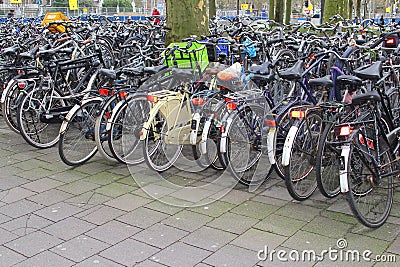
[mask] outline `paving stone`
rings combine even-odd
[[[28,257],[32,257],[34,255],[47,250],[52,247],[62,242],[62,240],[55,237],[46,233],[39,231],[31,233],[14,240],[4,245],[5,246],[18,252]]]
[[[76,170],[83,173],[91,175],[97,174],[104,171],[111,169],[112,167],[112,166],[107,164],[109,163],[105,161],[99,162],[101,161],[96,162],[92,161],[81,166],[75,168],[75,170]]]
[[[62,172],[57,173],[49,176],[49,178],[65,183],[69,183],[80,180],[88,176],[87,174],[84,174],[80,172],[78,172],[74,170],[69,169],[69,170]]]
[[[280,199],[285,200],[291,201],[293,199],[289,194],[286,188],[287,187],[279,186],[273,186],[269,188],[262,192],[261,191],[261,195],[263,195],[271,197]]]
[[[41,173],[42,170],[47,171],[49,170],[43,170],[45,169],[39,170],[41,169],[37,167],[39,167],[44,164],[45,164],[45,162],[35,159],[30,159],[28,160],[19,162],[19,163],[12,165],[26,171],[33,170],[32,173],[32,175],[34,175],[35,172],[37,172]],[[32,176],[33,178],[34,177],[36,176]],[[30,179],[27,177],[26,177],[26,178]]]
[[[0,207],[0,213],[2,213],[10,217],[15,218],[22,216],[26,214],[31,213],[39,209],[43,208],[43,205],[37,204],[31,201],[30,201],[23,199],[4,206]]]
[[[17,175],[23,178],[27,179],[31,181],[38,180],[42,178],[46,177],[54,173],[54,171],[52,171],[42,168],[35,168],[22,172],[18,173]],[[35,165],[33,166],[37,166],[39,165]]]
[[[134,187],[118,183],[111,183],[113,184],[109,184],[96,189],[95,192],[98,193],[108,196],[113,197],[117,197],[130,192],[137,189]]]
[[[101,172],[90,176],[84,179],[87,180],[87,181],[101,185],[106,185],[112,183],[121,179],[125,177],[123,175],[119,175],[111,172],[105,171],[106,172]]]
[[[95,209],[87,211],[91,213],[86,213],[85,211],[84,216],[80,217],[80,214],[76,215],[80,218],[86,221],[99,225],[101,225],[118,217],[126,213],[123,211],[106,206],[102,206],[98,207],[95,207]]]
[[[198,247],[206,250],[215,251],[219,249],[237,237],[237,235],[205,226],[201,228],[189,234],[189,235],[182,239],[184,243]]]
[[[253,201],[261,202],[261,203],[273,205],[278,206],[283,206],[290,201],[287,200],[284,200],[267,196],[265,196],[263,195],[259,194],[250,199]]]
[[[114,221],[109,222],[98,227],[86,233],[86,235],[105,242],[111,244],[115,244],[123,240],[132,236],[142,230],[142,229],[123,223],[114,220]]]
[[[124,184],[134,187],[138,188],[138,186],[132,177],[130,175],[127,177],[125,177],[119,180],[118,179],[118,183]]]
[[[0,214],[0,225],[3,223],[8,221],[12,219],[12,218],[3,214]],[[0,205],[0,207],[2,206],[4,205]]]
[[[318,266],[317,258],[317,253],[314,259],[314,255],[310,250],[309,255],[306,249],[303,258],[303,250],[296,250],[288,248],[282,247],[278,247],[274,249],[270,249],[269,247],[265,247],[261,252],[259,250],[257,253],[257,258],[261,259],[256,266],[267,267],[272,266],[276,267],[285,266],[307,267],[312,266]],[[336,266],[345,266],[345,263],[340,262],[336,261]],[[310,254],[311,259],[308,258]],[[315,252],[319,253],[319,251]],[[313,264],[317,263],[316,265]]]
[[[371,237],[388,241],[393,241],[400,232],[400,226],[394,224],[386,223],[380,227],[376,229],[374,229],[368,228],[360,224],[355,227],[350,231],[353,233],[360,234]]]
[[[360,251],[369,250],[371,250],[374,255],[379,255],[383,253],[389,246],[390,242],[366,236],[351,233],[347,233],[344,237],[346,239],[347,243],[347,249],[356,249]]]
[[[210,197],[215,194],[215,192],[203,189],[196,187],[186,187],[184,188],[179,190],[175,192],[170,194],[170,196],[187,201],[194,203],[198,203],[205,199]]]
[[[321,216],[334,220],[336,220],[350,224],[351,224],[355,225],[359,223],[355,217],[351,215],[346,214],[333,211],[325,210],[321,212]]]
[[[156,184],[150,184],[140,188],[141,190],[149,196],[153,198],[157,199],[166,195],[172,194],[172,193],[176,191],[176,189],[172,189],[168,187]]]
[[[300,229],[306,224],[306,222],[291,218],[281,216],[274,214],[272,214],[267,217],[255,225],[254,224],[253,228],[285,236],[291,236]]]
[[[109,267],[124,266],[109,260],[100,256],[96,255],[93,256],[77,264],[75,267],[89,267],[98,266],[105,267]]]
[[[159,211],[166,214],[172,215],[184,209],[181,207],[174,206],[158,200],[156,200],[144,205],[144,207],[154,210]]]
[[[164,249],[158,253],[151,257],[151,260],[164,264],[168,266],[193,266],[209,256],[212,252],[198,248],[185,244],[181,242],[178,242]]]
[[[329,249],[329,247],[335,248],[337,239],[341,237],[331,238],[312,233],[301,230],[297,232],[283,243],[282,246],[293,249],[304,250],[314,250],[318,253],[324,249]]]
[[[56,187],[63,185],[64,183],[58,181],[53,179],[47,178],[42,178],[44,179],[37,180],[23,185],[23,187],[35,192],[43,192]]]
[[[117,218],[116,220],[135,226],[142,228],[146,228],[154,224],[159,222],[164,219],[168,217],[169,215],[157,211],[142,207],[141,207],[129,212],[122,216]]]
[[[258,202],[251,201],[247,201],[232,209],[231,212],[249,217],[250,217],[258,219],[262,219],[266,217],[270,214],[276,211],[276,210],[280,208],[277,206],[265,204]]]
[[[1,201],[5,203],[9,203],[16,202],[16,201],[21,200],[36,194],[37,193],[35,193],[31,191],[20,187],[15,187],[17,188],[13,188],[7,191],[7,194],[0,199]]]
[[[0,245],[2,245],[14,239],[18,238],[18,235],[12,233],[8,231],[4,230],[0,228]]]
[[[111,247],[100,253],[100,256],[104,257],[125,266],[133,266],[137,263],[141,262],[145,260],[159,251],[159,249],[154,247],[132,239],[127,239]]]
[[[276,211],[275,214],[288,217],[297,219],[305,221],[310,221],[320,213],[320,209],[315,208],[308,206],[295,203],[288,203],[288,204]]]
[[[0,177],[0,190],[7,190],[21,185],[22,184],[29,182],[29,180],[16,176],[10,174],[6,176],[8,177]],[[2,170],[2,168],[0,168],[0,173]]]
[[[34,196],[27,198],[30,200],[39,204],[45,205],[47,206],[52,205],[70,198],[74,196],[74,195],[55,189],[52,189],[38,194]]]
[[[68,240],[74,237],[76,237],[96,227],[96,225],[87,222],[74,217],[69,217],[65,219],[44,228],[41,230],[43,231],[64,240]]]
[[[323,217],[318,217],[314,218],[311,222],[305,225],[302,229],[303,230],[314,233],[329,237],[334,237],[332,238],[343,236],[354,226],[352,224],[348,224]],[[327,232],[327,226],[329,226],[329,230]]]
[[[227,266],[234,267],[253,266],[258,262],[257,255],[254,251],[249,250],[231,245],[227,245],[222,248],[203,261],[212,266]]]
[[[9,221],[0,225],[0,227],[1,227],[11,232],[20,236],[23,236],[41,229],[51,224],[53,222],[51,221],[31,213],[30,214],[22,216],[18,218]]]
[[[77,196],[66,200],[63,202],[85,209],[98,205],[108,201],[112,198],[107,196],[93,192],[87,192],[85,193]]]
[[[45,251],[17,264],[16,267],[31,266],[64,266],[62,267],[72,266],[76,263],[60,256],[49,251]]]
[[[39,210],[34,213],[40,216],[53,221],[56,222],[66,218],[82,211],[82,209],[78,207],[64,203],[58,203],[40,210]]]
[[[199,207],[189,208],[189,209],[198,213],[204,214],[213,217],[218,217],[232,209],[235,205],[226,202],[220,201],[216,201],[206,205],[200,206]]]
[[[131,211],[150,202],[151,202],[151,200],[141,197],[130,194],[126,194],[111,200],[105,203],[105,205],[106,205],[119,209],[126,211]]]
[[[194,212],[188,211],[189,210],[184,210],[162,221],[162,223],[163,223],[170,226],[187,231],[193,231],[199,228],[212,220],[212,217],[211,217]]]
[[[270,248],[274,248],[278,246],[287,239],[286,237],[262,231],[255,229],[250,229],[244,233],[231,242],[231,244],[248,249],[256,251],[262,250],[266,244]]]
[[[9,249],[9,248],[2,246],[0,246],[0,266],[5,267],[13,266],[14,265],[19,262],[20,262],[27,258],[26,257],[14,251]]]
[[[387,250],[387,251],[391,253],[400,254],[400,236],[397,236],[394,241]]]
[[[138,233],[132,237],[133,239],[144,242],[155,247],[164,248],[177,241],[181,239],[188,234],[186,231],[179,230],[169,226],[161,224],[156,224]]]
[[[87,182],[82,180],[78,180],[78,181],[71,182],[71,183],[60,186],[56,189],[58,189],[65,192],[76,195],[80,195],[81,194],[95,189],[99,187],[100,187],[100,185],[93,183]]]
[[[69,259],[73,261],[78,262],[82,261],[88,258],[109,247],[109,245],[105,243],[87,236],[81,235],[59,245],[51,249],[51,251],[61,256]]]
[[[248,192],[246,192],[238,190],[233,189],[223,196],[221,198],[220,194],[217,194],[210,197],[212,198],[216,197],[217,199],[218,200],[226,202],[237,205],[243,203],[243,202],[248,200],[254,196],[254,195]]]
[[[156,262],[151,260],[146,260],[142,262],[134,265],[136,266],[134,267],[162,267],[166,266],[166,265],[159,263]]]
[[[229,232],[237,234],[241,234],[251,227],[256,224],[259,220],[252,218],[232,213],[228,212],[208,223],[207,226],[208,226],[219,229]]]

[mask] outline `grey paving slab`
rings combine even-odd
[[[61,220],[78,213],[84,210],[80,208],[66,203],[61,202],[48,207],[42,209],[35,212],[38,215],[45,218],[56,222]]]
[[[265,245],[272,249],[277,247],[283,243],[286,239],[286,237],[271,233],[270,233],[255,229],[250,229],[244,233],[231,242],[231,244],[244,248],[252,250],[256,252],[264,248]]]
[[[17,175],[23,178],[27,179],[31,181],[38,180],[42,178],[46,177],[54,173],[54,171],[48,170],[40,167],[38,168],[34,168],[26,170],[23,172],[19,172]],[[34,164],[35,163],[31,163],[26,166],[29,168],[30,164]],[[41,166],[39,165],[31,165],[34,166]]]
[[[235,206],[236,205],[227,202],[221,201],[216,201],[206,205],[200,206],[194,208],[190,208],[188,209],[205,215],[207,215],[213,217],[218,217],[234,208]]]
[[[132,236],[143,229],[138,228],[134,226],[117,221],[114,220],[104,224],[92,230],[87,232],[86,235],[102,241],[112,245],[117,243]]]
[[[9,221],[0,225],[0,227],[20,236],[23,236],[41,229],[53,223],[52,221],[46,219],[31,213],[26,215],[25,215],[15,219]]]
[[[321,211],[320,209],[300,204],[294,203],[288,203],[288,204],[276,211],[275,214],[288,217],[305,221],[310,221],[320,213]]]
[[[68,169],[68,170],[54,174],[47,176],[52,179],[57,180],[64,183],[70,183],[75,181],[80,180],[88,176],[87,174],[84,174],[80,172],[76,171],[72,169]]]
[[[0,245],[2,245],[10,241],[19,237],[19,236],[3,229],[0,229]]]
[[[44,206],[33,202],[28,200],[23,199],[4,206],[0,207],[0,213],[2,213],[10,217],[15,218],[31,213],[35,211],[44,207]]]
[[[28,183],[24,184],[23,187],[32,191],[40,193],[59,186],[63,185],[64,183],[61,182],[53,179],[48,178],[44,178]]]
[[[212,252],[188,245],[181,242],[177,242],[168,247],[151,257],[152,260],[169,266],[189,266],[187,267],[193,266],[200,262],[212,254]]]
[[[135,264],[143,261],[150,257],[159,251],[160,249],[132,239],[127,239],[101,252],[100,255],[101,256],[123,265],[126,266],[134,266]]]
[[[18,186],[25,183],[29,182],[29,180],[13,175],[9,174],[8,173],[6,177],[0,177],[0,190],[7,190]],[[0,172],[5,171],[7,170],[2,170],[2,168],[0,168]]]
[[[63,242],[62,240],[46,233],[39,231],[31,233],[14,240],[4,245],[5,246],[25,256],[30,257],[41,252],[43,252]]]
[[[257,219],[248,217],[228,212],[208,223],[207,226],[208,226],[219,229],[229,232],[237,234],[241,234],[254,225],[260,221]]]
[[[127,194],[120,196],[109,201],[104,204],[121,210],[127,211],[131,211],[150,202],[152,200],[141,197],[130,194]]]
[[[78,195],[98,188],[100,185],[93,183],[88,182],[83,180],[79,180],[57,187],[57,189],[71,194]]]
[[[335,247],[337,239],[342,237],[333,238],[327,237],[312,233],[300,230],[284,242],[283,241],[282,246],[293,249],[306,250],[306,249],[311,250],[320,251],[324,249],[329,249],[329,247]]]
[[[156,200],[153,201],[143,206],[145,207],[154,210],[159,211],[166,214],[172,215],[184,209],[182,207],[174,206],[167,204],[164,202]]]
[[[253,266],[258,262],[257,255],[254,251],[249,250],[231,245],[227,245],[222,248],[204,260],[204,262],[212,266],[229,266],[234,267]]]
[[[186,210],[182,210],[184,211],[179,212],[172,216],[162,221],[162,223],[163,223],[170,226],[187,231],[193,231],[203,226],[207,223],[211,221],[213,217]]]
[[[135,267],[161,267],[168,266],[163,264],[162,264],[158,262],[153,261],[148,259],[149,260],[146,260],[140,263],[136,264],[135,263]],[[154,256],[150,258],[155,258]]]
[[[217,200],[225,201],[226,202],[237,205],[247,200],[248,200],[254,196],[253,194],[245,191],[242,191],[233,189],[223,196],[221,198],[219,193],[210,197],[212,198],[216,197]]]
[[[398,254],[400,255],[400,236],[397,236],[393,242],[392,242],[387,250],[388,252]]]
[[[351,229],[351,232],[354,233],[363,235],[371,237],[388,241],[392,241],[399,235],[400,231],[400,226],[395,224],[387,223],[386,223],[377,229],[371,229],[366,227],[362,225],[357,225]]]
[[[71,194],[55,189],[51,189],[51,190],[46,191],[33,196],[28,198],[30,200],[39,204],[46,205],[44,206],[49,206],[60,202],[70,198],[74,196],[75,195]]]
[[[92,191],[90,191],[74,197],[68,199],[63,202],[85,209],[90,208],[108,201],[112,198],[111,197],[96,193]]]
[[[314,218],[311,222],[307,223],[302,229],[303,230],[314,233],[329,237],[334,237],[332,238],[344,236],[353,226],[352,224],[347,224],[343,222],[332,220],[328,218],[318,216],[318,217]],[[329,229],[327,229],[328,224],[329,225]]]
[[[76,214],[78,215],[76,216],[86,221],[93,223],[97,225],[101,225],[118,217],[124,214],[125,214],[125,212],[111,207],[105,206],[99,206],[88,210],[80,214]]]
[[[119,183],[112,183],[110,184],[104,185],[96,189],[95,192],[101,194],[111,197],[117,197],[125,194],[135,190],[138,188],[127,185]]]
[[[304,226],[306,222],[299,220],[274,214],[270,215],[253,226],[253,228],[285,236],[291,236]]]
[[[177,190],[164,186],[163,186],[156,184],[151,184],[141,187],[141,190],[147,194],[153,197],[153,198],[157,198],[174,193]]]
[[[166,218],[170,216],[167,214],[143,207],[140,207],[119,217],[116,220],[138,227],[142,228],[146,228],[149,227],[154,224],[157,223]]]
[[[122,267],[123,265],[117,263],[109,260],[100,256],[96,255],[93,256],[75,265],[77,267],[90,267],[94,266],[109,267],[115,267],[120,266]]]
[[[16,267],[33,266],[64,266],[62,267],[72,266],[75,264],[74,262],[58,255],[49,251],[45,251],[43,252],[25,260],[15,265]]]
[[[233,213],[258,219],[262,219],[266,217],[280,208],[279,206],[276,206],[253,201],[247,201],[233,208],[231,212]]]
[[[0,246],[0,266],[5,267],[13,266],[13,265],[26,259],[26,257],[6,247],[2,246]]]
[[[3,214],[0,214],[0,224],[1,224],[8,221],[12,219],[12,218]],[[0,205],[0,207],[4,205],[6,204],[4,202],[3,205]]]
[[[79,236],[96,227],[96,225],[74,217],[69,217],[65,219],[52,224],[42,229],[42,231],[43,231],[61,239],[66,240]]]
[[[160,248],[164,248],[177,241],[181,239],[188,234],[188,232],[181,230],[165,225],[158,223],[138,233],[131,238],[148,244]]]
[[[107,171],[103,171],[105,172],[96,173],[98,174],[88,176],[85,180],[87,180],[87,181],[101,185],[105,185],[110,184],[124,178],[124,175],[121,175]]]
[[[8,190],[6,194],[0,198],[1,201],[5,203],[10,203],[15,202],[19,200],[21,200],[36,194],[36,193],[29,190],[25,189],[21,187],[17,187],[9,190]]]
[[[80,262],[88,258],[109,247],[110,245],[103,242],[84,235],[76,237],[68,241],[58,245],[50,250],[61,256],[71,260],[75,262]]]
[[[237,237],[237,235],[220,230],[205,226],[201,228],[189,234],[189,235],[182,239],[182,242],[191,245],[204,249],[212,251],[216,251]]]

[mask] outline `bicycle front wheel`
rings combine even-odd
[[[90,100],[86,100],[84,103],[74,107],[67,116],[68,120],[64,121],[60,132],[59,153],[62,161],[68,165],[73,166],[81,165],[89,160],[96,154],[97,150],[94,131],[97,114],[102,101],[101,99],[97,98]]]

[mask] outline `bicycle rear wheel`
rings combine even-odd
[[[285,184],[291,196],[298,201],[302,201],[308,199],[313,193],[317,187],[316,177],[313,171],[315,164],[316,157],[320,134],[321,134],[322,122],[321,116],[318,113],[312,112],[307,114],[306,118],[298,122],[297,126],[298,128],[296,132],[290,153],[289,165],[284,167],[285,173]]]
[[[86,162],[96,154],[97,148],[94,138],[94,130],[97,113],[102,102],[100,98],[96,98],[85,102],[72,110],[67,116],[68,121],[62,122],[67,124],[64,130],[60,133],[59,152],[62,161],[68,165],[73,166],[77,166]]]
[[[29,92],[22,98],[21,103],[18,108],[17,121],[20,133],[27,143],[37,148],[43,149],[54,146],[59,141],[59,129],[61,120],[57,114],[56,110],[65,107],[65,102],[58,98],[62,95],[53,90],[38,89],[40,90],[32,90]]]
[[[391,163],[394,158],[390,151],[389,146],[382,138],[379,138],[379,152],[375,150],[375,129],[367,124],[363,124],[360,128],[357,134],[355,134],[351,143],[350,152],[347,167],[348,172],[347,179],[349,190],[346,194],[350,207],[353,213],[361,223],[370,228],[377,228],[384,224],[388,217],[392,206],[394,189],[393,186],[393,179],[395,179],[394,169]],[[379,157],[381,167],[377,166],[376,161]],[[376,160],[371,156],[375,154]]]

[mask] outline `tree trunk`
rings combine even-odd
[[[269,19],[271,20],[275,20],[275,0],[269,0]]]
[[[286,0],[285,13],[285,24],[290,24],[291,17],[292,5],[292,0]]]
[[[352,19],[353,15],[354,2],[353,0],[349,0],[348,3],[348,18]]]
[[[348,18],[348,0],[325,0],[324,9],[324,22],[330,21],[329,20],[329,18],[337,14],[341,15],[344,18]]]
[[[356,10],[356,15],[359,19],[361,15],[361,0],[355,0]]]
[[[284,7],[284,0],[276,0],[275,13],[275,21],[280,22],[278,23],[283,23]]]
[[[166,16],[167,24],[172,30],[168,33],[167,38],[167,43],[176,42],[181,42],[182,39],[190,36],[191,35],[195,35],[199,36],[208,34],[208,8],[205,0],[166,0]]]
[[[209,0],[209,17],[210,19],[216,16],[216,0]]]

